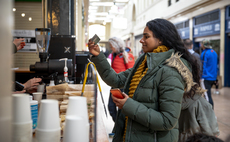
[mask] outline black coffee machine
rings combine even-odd
[[[55,85],[63,83],[74,83],[75,81],[75,75],[74,71],[75,61],[75,36],[69,35],[51,35],[51,29],[49,28],[36,28],[35,31],[37,47],[37,49],[39,53],[40,62],[36,62],[34,65],[30,65],[30,71],[35,71],[35,72],[38,77],[42,77],[44,83],[49,83],[51,79],[55,81]],[[61,59],[66,58],[67,58],[66,64],[63,60],[62,61]],[[67,74],[65,69],[67,69],[68,73]],[[66,75],[68,79],[64,79],[66,78]]]

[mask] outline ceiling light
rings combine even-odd
[[[29,17],[28,20],[31,21],[32,21],[32,17]]]
[[[96,20],[105,21],[106,19],[106,17],[95,17],[93,18],[89,18],[90,22],[92,20]]]
[[[22,13],[21,16],[24,17],[25,17],[25,13]]]
[[[116,2],[128,2],[130,0],[116,0]]]
[[[113,6],[115,4],[112,2],[91,2],[90,5],[93,6]]]
[[[89,9],[88,12],[91,13],[96,13],[98,11],[94,9]]]
[[[93,12],[95,13],[90,13],[90,15],[101,16],[107,16],[108,14],[108,12]]]
[[[13,11],[16,11],[16,8],[13,8]]]
[[[106,22],[104,20],[103,25],[106,25]]]
[[[95,10],[96,9],[97,11],[98,7],[96,6],[89,6],[90,11],[91,10]]]

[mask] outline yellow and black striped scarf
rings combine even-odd
[[[137,87],[140,81],[145,75],[148,69],[146,66],[147,66],[147,54],[144,59],[141,64],[140,64],[133,77],[132,78],[130,85],[129,92],[129,97],[132,98]],[[169,50],[168,49],[166,46],[162,45],[160,46],[158,46],[155,50],[154,48],[153,53],[165,52]],[[126,116],[125,119],[125,128],[124,132],[123,141],[125,141],[126,131],[128,119],[128,116]]]

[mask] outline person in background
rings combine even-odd
[[[210,136],[202,133],[197,133],[189,137],[188,138],[185,142],[224,142],[224,141],[214,136]]]
[[[14,39],[13,44],[13,48],[15,54],[18,50],[19,50],[23,49],[25,45],[24,38],[19,38],[21,39]]]
[[[103,53],[100,51],[99,47],[89,40],[88,45],[89,50],[93,55],[90,61],[94,62],[101,77],[107,84],[115,88],[120,88],[124,87],[124,91],[122,94],[124,98],[120,99],[112,96],[113,101],[119,109],[117,114],[117,118],[115,124],[115,134],[113,138],[113,142],[129,141],[138,142],[150,142],[154,141],[161,142],[177,142],[179,134],[178,127],[179,129],[178,122],[181,110],[181,105],[183,96],[188,97],[192,97],[196,92],[200,90],[199,84],[200,76],[199,71],[200,73],[199,67],[190,53],[186,50],[174,24],[164,19],[157,19],[147,22],[143,32],[143,36],[140,42],[142,44],[142,48],[144,52],[136,61],[133,67],[122,72],[117,73],[112,69]]]
[[[200,69],[202,69],[202,63],[200,57],[200,55],[193,50],[193,44],[192,40],[188,39],[184,40],[184,45],[188,50],[195,58],[197,62],[199,65]]]
[[[109,39],[108,42],[112,51],[111,56],[111,66],[117,74],[118,73],[119,73],[128,69],[128,68],[132,68],[134,64],[134,58],[131,53],[129,53],[126,51],[125,44],[123,40],[117,37],[113,37]],[[115,103],[113,101],[111,96],[112,94],[110,93],[109,101],[108,106],[109,112],[114,122],[115,122],[117,113],[117,109]],[[123,91],[122,88],[121,91]],[[129,49],[130,51],[130,48]]]
[[[211,88],[213,84],[214,84],[217,79],[217,64],[218,58],[217,54],[212,48],[209,40],[204,39],[202,42],[201,46],[203,50],[200,57],[203,63],[202,79],[204,79],[204,83],[205,87],[207,90],[208,98],[209,102],[213,107],[214,110],[214,105],[211,94]]]
[[[192,55],[193,55],[197,62],[198,65],[199,63],[200,70],[201,72],[200,72],[202,76],[202,64],[200,57],[200,55],[193,50],[193,44],[192,40],[188,39],[187,39],[185,40],[184,41],[184,45]],[[206,89],[204,85],[204,80],[202,79],[201,78],[200,83],[203,89]],[[204,95],[207,101],[209,101],[208,97],[207,92],[204,92]]]
[[[15,87],[15,93],[22,93],[26,92],[28,93],[32,93],[37,91],[37,87],[42,80],[41,78],[33,78],[31,79],[30,79],[26,82],[25,83],[21,83],[15,82],[15,86],[19,85],[21,87]],[[19,50],[23,49],[25,45],[24,39],[22,38],[18,39],[14,39],[13,43],[14,53],[15,53]]]

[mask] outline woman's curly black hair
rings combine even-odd
[[[148,22],[147,22],[146,26],[153,32],[153,36],[158,39],[162,42],[162,44],[171,49],[173,49],[181,54],[182,54],[182,58],[186,59],[191,65],[192,67],[192,73],[194,82],[198,83],[197,84],[193,86],[190,92],[184,94],[185,97],[190,97],[192,98],[196,92],[196,90],[200,85],[200,69],[199,65],[192,55],[188,51],[184,46],[183,42],[177,30],[174,25],[170,22],[164,19],[155,19]]]

